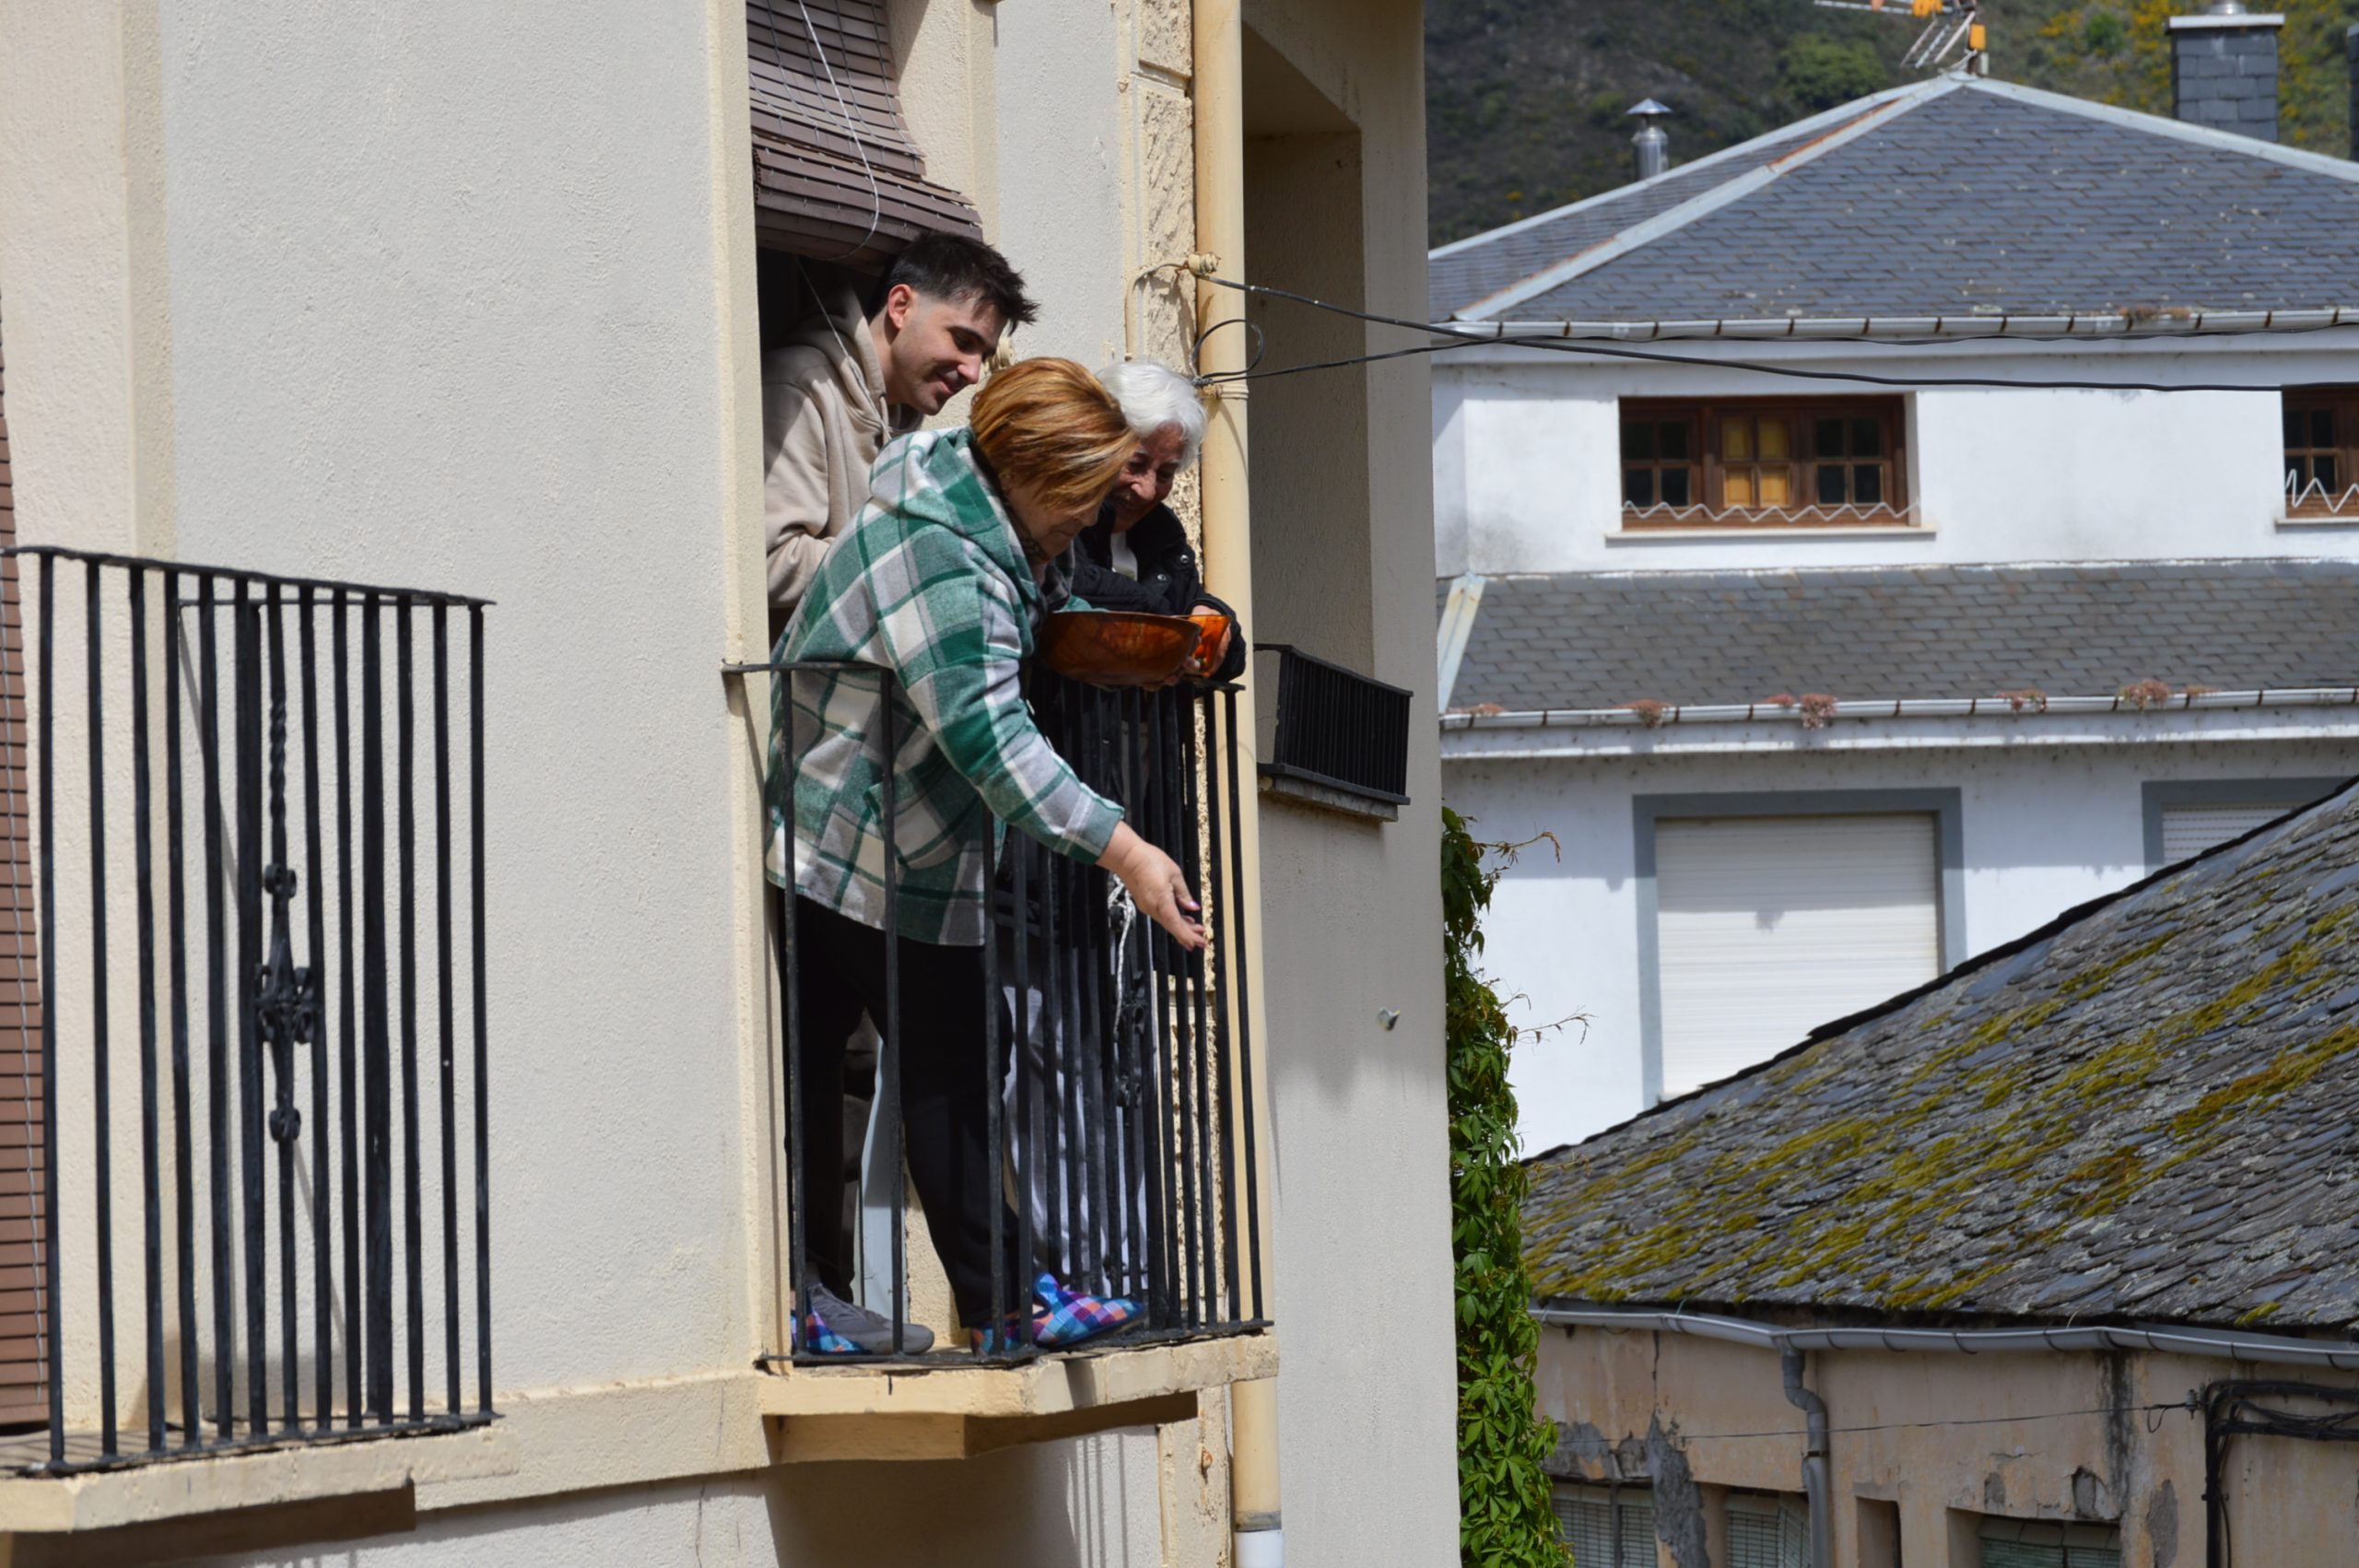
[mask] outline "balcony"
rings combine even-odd
[[[879,1031],[873,1112],[863,1146],[851,1253],[863,1304],[886,1318],[931,1324],[939,1348],[919,1354],[905,1341],[868,1354],[819,1354],[799,1335],[763,1356],[765,1413],[782,1419],[772,1450],[780,1459],[957,1457],[1012,1443],[1193,1416],[1197,1390],[1275,1375],[1263,1273],[1264,1170],[1259,1137],[1246,898],[1238,687],[1106,690],[1034,670],[1027,690],[1040,729],[1091,788],[1121,803],[1132,825],[1179,861],[1203,907],[1209,950],[1191,954],[1138,913],[1109,873],[1054,852],[1003,825],[990,867],[978,1071],[984,1083],[990,1219],[990,1318],[1012,1330],[992,1341],[969,1341],[908,1190],[901,1121],[902,992],[891,989]],[[1066,1351],[1037,1342],[1031,1305],[1034,1272],[1050,1272],[1069,1288],[1135,1301],[1140,1316],[1123,1331]],[[806,1244],[831,1207],[789,1184],[791,1323],[807,1323],[816,1272]],[[795,1007],[788,1010],[783,1038],[789,1169],[807,1129],[836,1107],[801,1103],[805,1053],[818,1048]],[[792,972],[794,900],[778,900],[773,919],[780,969]],[[883,802],[888,909],[904,873],[890,837],[897,804],[888,782]],[[816,677],[826,665],[763,665],[747,670]]]
[[[491,1396],[487,982],[485,951],[483,602],[454,597],[30,546],[7,552],[0,689],[12,1005],[0,1017],[0,1382],[33,1427],[0,1443],[0,1530],[67,1530],[147,1521],[250,1499],[262,1474],[274,1501],[400,1493],[420,1474],[479,1474],[502,1466]]]

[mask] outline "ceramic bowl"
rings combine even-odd
[[[1159,685],[1180,673],[1195,649],[1203,629],[1191,618],[1129,612],[1062,611],[1049,615],[1039,638],[1038,656],[1052,670],[1072,679],[1107,686],[1144,686]]]

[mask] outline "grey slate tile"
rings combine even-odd
[[[2143,678],[2229,690],[2359,686],[2359,562],[2257,560],[2042,567],[2009,566],[1535,575],[1490,579],[1460,668],[1453,706],[1496,704],[1509,710],[1611,708],[1642,698],[1683,705],[1732,704],[1812,690],[1852,699],[1989,697],[2028,687],[2060,696],[2109,696]]]
[[[1873,1013],[1825,1030],[1776,1060],[1534,1162],[1525,1216],[1526,1249],[1541,1300],[1655,1304],[1858,1320],[2146,1318],[2350,1334],[2359,1313],[2359,1025],[2306,1024],[2302,998],[2342,995],[2359,985],[2359,820],[2357,788],[2071,916]]]
[[[1630,321],[1954,314],[1980,304],[2017,313],[2103,312],[2136,306],[2286,310],[2359,304],[2359,182],[2232,148],[2196,145],[2169,133],[2168,120],[2147,130],[2015,99],[1971,82],[1957,90],[1888,111],[1865,131],[1715,211],[1510,310],[1511,319]],[[1437,319],[1604,242],[1628,228],[1795,150],[1790,131],[1764,137],[1744,156],[1593,202],[1579,213],[1433,259],[1429,273]],[[2273,114],[2274,84],[2226,56],[2188,62],[2202,77],[2204,113],[2233,130]]]

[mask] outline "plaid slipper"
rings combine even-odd
[[[801,1348],[804,1353],[827,1356],[844,1355],[860,1355],[871,1353],[859,1345],[830,1329],[823,1317],[815,1309],[804,1321]]]
[[[1036,1292],[1045,1309],[1034,1317],[1034,1342],[1044,1349],[1064,1349],[1126,1328],[1142,1316],[1141,1305],[1126,1298],[1092,1296],[1068,1291],[1053,1275],[1043,1271],[1036,1281]]]
[[[1012,1354],[1027,1347],[1022,1334],[1023,1321],[1020,1316],[1011,1316],[1001,1323],[997,1328],[970,1328],[968,1334],[970,1347],[978,1352],[986,1355]]]

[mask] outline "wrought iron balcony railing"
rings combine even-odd
[[[981,951],[984,1000],[973,1071],[985,1092],[992,1249],[991,1320],[1012,1330],[994,1340],[943,1345],[929,1364],[1012,1364],[1039,1355],[1031,1313],[1034,1274],[1048,1271],[1071,1290],[1134,1300],[1143,1312],[1111,1347],[1249,1331],[1265,1325],[1253,1079],[1237,726],[1238,687],[1106,690],[1034,671],[1028,696],[1043,732],[1093,789],[1122,804],[1127,821],[1180,863],[1203,907],[1210,948],[1189,954],[1138,912],[1109,872],[1052,852],[1020,831],[1003,828],[991,860],[989,933]],[[909,1318],[912,1298],[898,1081],[903,1045],[898,1000],[882,1016],[874,1113],[861,1186],[864,1305],[898,1322]],[[795,1182],[789,1195],[793,1322],[807,1325],[816,1274],[804,1246],[815,1226],[838,1223],[834,1191],[816,1201]],[[790,1006],[784,1036],[788,1151],[834,1106],[803,1103],[804,1024]],[[907,1358],[907,1341],[863,1358],[819,1354],[804,1337],[766,1362],[892,1364]],[[792,972],[794,899],[778,900],[776,929],[780,972]],[[896,803],[888,782],[882,808],[888,881],[901,873],[890,836]],[[827,665],[742,666],[818,674]],[[872,738],[895,755],[896,736]]]
[[[27,1155],[24,1183],[0,1184],[30,1241],[0,1257],[0,1290],[29,1296],[32,1373],[45,1388],[46,1431],[0,1450],[0,1466],[48,1473],[276,1444],[457,1429],[491,1421],[483,601],[30,546],[10,552],[8,633],[0,649],[0,738],[19,830],[6,838],[18,950],[38,952],[38,1006],[19,1009],[16,1046],[28,1085],[21,1137],[0,1126],[0,1150]]]
[[[1275,661],[1276,702],[1265,705],[1264,721],[1268,728],[1260,771],[1264,778],[1309,785],[1347,798],[1391,808],[1407,803],[1407,755],[1413,694],[1286,645],[1257,643],[1256,653]]]

